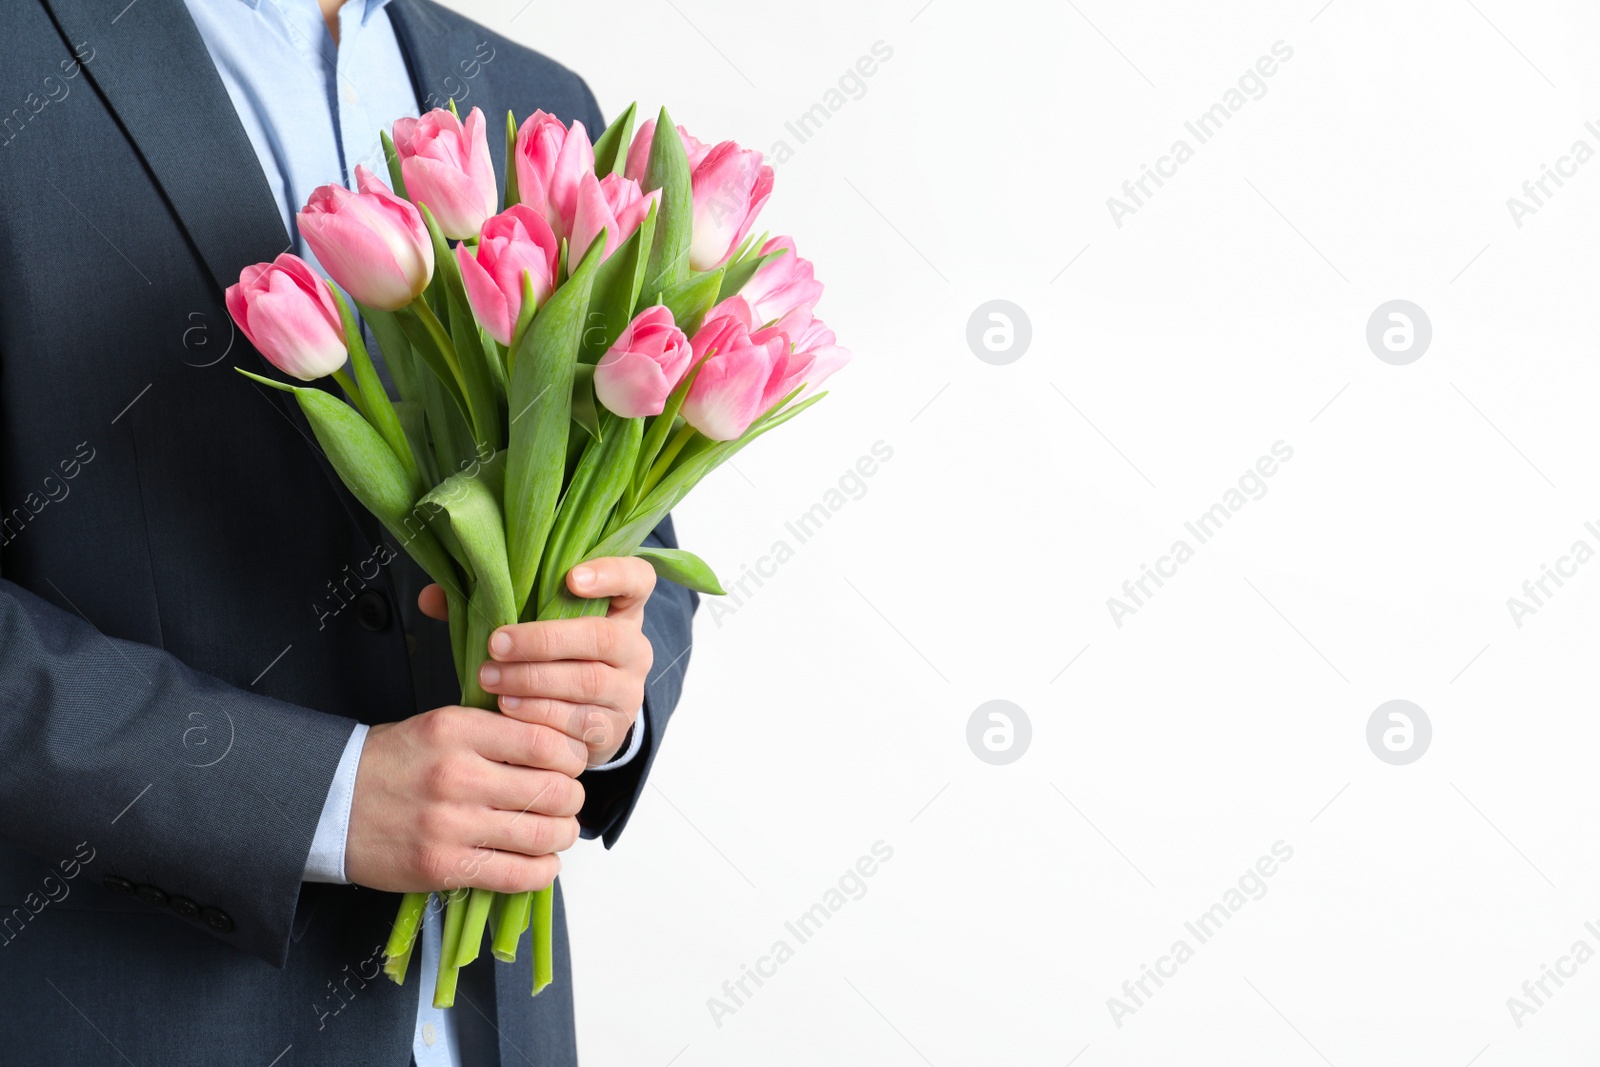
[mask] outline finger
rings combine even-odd
[[[587,766],[587,749],[582,743],[548,727],[528,724],[491,711],[482,711],[478,720],[472,724],[470,738],[475,750],[486,759],[538,770],[549,770],[575,777]]]
[[[543,698],[501,696],[500,705],[505,714],[524,722],[546,726],[583,741],[590,750],[610,750],[632,724],[633,716],[604,706]]]
[[[629,666],[642,655],[641,642],[649,643],[638,630],[608,618],[587,617],[575,619],[520,623],[502,627],[491,636],[489,643],[490,655],[497,661],[541,662],[567,660],[598,660],[619,668]]]
[[[448,619],[448,605],[446,596],[442,588],[436,584],[429,584],[418,594],[418,607],[424,615],[433,619],[444,621]]]
[[[482,844],[497,851],[514,853],[531,857],[561,852],[571,848],[579,840],[580,826],[576,819],[570,816],[559,818],[514,812],[492,812],[488,818]]]
[[[588,598],[612,597],[609,614],[616,615],[641,611],[655,585],[655,572],[649,563],[637,557],[603,557],[579,564],[568,573],[568,589],[577,596]]]
[[[451,889],[467,886],[486,889],[500,893],[516,893],[540,890],[552,884],[561,868],[560,856],[555,853],[531,856],[512,851],[500,851],[481,846],[464,855],[458,865],[463,873],[450,877],[444,887]]]
[[[612,706],[621,694],[622,673],[608,664],[593,660],[564,660],[552,662],[524,663],[520,662],[486,663],[480,669],[480,683],[487,692],[521,697],[546,698]]]
[[[481,797],[490,807],[500,811],[563,818],[577,815],[584,803],[584,787],[576,779],[556,771],[536,770],[500,763],[489,764],[482,786]]]

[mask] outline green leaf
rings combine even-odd
[[[654,303],[654,295],[673,286],[687,276],[689,269],[688,255],[692,237],[693,201],[691,173],[682,140],[664,106],[657,119],[642,188],[647,193],[658,188],[662,191],[659,220],[646,271],[644,291],[646,301]]]
[[[721,267],[709,272],[692,272],[687,278],[659,294],[659,300],[672,312],[675,324],[686,334],[692,336],[700,327],[706,314],[715,303],[723,281],[723,271]]]
[[[496,464],[484,464],[479,471],[453,475],[420,499],[418,511],[434,511],[434,522],[445,521],[475,579],[468,608],[472,615],[466,629],[467,652],[481,660],[486,650],[488,635],[496,628],[516,621],[517,615],[511,584],[500,501],[490,471]],[[483,692],[477,681],[476,670],[462,676],[463,702],[477,707],[494,708],[494,699]]]
[[[656,209],[653,203],[641,225],[598,269],[590,303],[580,360],[587,363],[597,363],[625,329],[633,317],[635,304],[642,286],[656,223]]]
[[[380,129],[380,140],[384,152],[388,173],[390,177],[392,190],[397,196],[409,200],[404,181],[400,159],[395,145],[388,131]]]
[[[471,312],[455,251],[440,229],[430,209],[425,204],[418,206],[433,243],[436,281],[442,279],[451,330],[451,338],[467,408],[478,442],[490,450],[497,450],[502,443],[500,410],[489,361],[498,359],[498,354],[485,351],[483,337]]]
[[[534,319],[514,355],[510,386],[509,450],[505,499],[509,563],[518,614],[532,596],[535,577],[561,494],[571,412],[573,380],[591,288],[604,245],[597,239],[572,277],[554,293]]]
[[[594,365],[579,362],[575,368],[572,408],[572,419],[585,430],[591,438],[597,441],[601,438],[600,418],[594,390]]]
[[[372,424],[400,461],[408,476],[414,495],[426,490],[412,449],[385,388],[366,349],[358,323],[338,286],[328,280],[327,285],[339,313],[349,355],[364,409]]]
[[[583,558],[603,532],[617,502],[629,482],[643,430],[643,419],[626,419],[607,411],[603,420],[603,436],[589,442],[565,492],[539,569],[537,618],[549,618],[556,602],[564,598],[566,573]]]
[[[585,558],[589,559],[633,554],[664,516],[674,507],[708,474],[763,434],[794,417],[823,398],[827,393],[820,393],[785,409],[785,405],[801,390],[796,390],[750,427],[739,439],[729,442],[705,441],[695,452],[685,448],[685,454],[657,485],[624,515],[615,517],[603,539]]]
[[[358,304],[363,321],[371,329],[379,348],[380,355],[393,378],[403,400],[416,399],[415,367],[414,357],[410,344],[392,312],[368,308]]]
[[[768,253],[743,257],[732,262],[725,267],[721,288],[715,297],[718,302],[738,293],[761,267],[787,252],[787,249],[780,248]]]
[[[518,127],[513,113],[508,110],[507,115],[504,186],[504,209],[519,203],[519,191],[517,173],[515,164],[518,133]]]
[[[637,106],[636,102],[630,104],[626,110],[614,120],[594,143],[595,173],[597,178],[603,178],[614,172],[621,172],[625,167],[627,155],[632,139]]]
[[[465,425],[470,426],[470,411],[462,390],[460,377],[455,365],[453,345],[425,299],[419,299],[410,306],[394,313],[395,320],[423,364],[431,371],[431,375],[419,375],[418,389],[426,398],[427,392],[419,379],[431,377],[446,398],[452,401]]]
[[[687,550],[640,546],[633,554],[650,562],[659,577],[673,581],[697,592],[715,595],[726,595],[711,567],[701,559]]]

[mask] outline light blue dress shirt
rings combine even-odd
[[[362,164],[387,182],[387,168],[378,134],[400,117],[419,115],[417,100],[398,41],[385,10],[389,0],[348,0],[339,11],[339,44],[330,37],[317,0],[185,0],[254,149],[299,256],[318,265],[300,236],[294,215],[317,186],[336,182],[354,188],[356,166]],[[442,931],[438,909],[430,908],[419,936],[419,952],[410,972],[418,976],[419,1007],[412,1052],[417,1067],[462,1067],[458,1026],[477,1023],[431,1006]],[[342,755],[316,831],[305,873],[305,881],[345,884],[344,857],[356,775],[368,728],[357,724]],[[619,756],[599,770],[617,767],[637,756],[645,731],[635,728]]]

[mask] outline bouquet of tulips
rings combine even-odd
[[[338,385],[292,386],[240,370],[260,383],[292,392],[340,480],[444,591],[463,705],[496,708],[477,681],[491,632],[513,622],[605,614],[607,601],[574,597],[563,582],[572,567],[588,558],[642,556],[664,577],[705,593],[722,593],[712,569],[689,552],[642,545],[655,526],[702,478],[745,446],[822,398],[815,388],[850,357],[811,311],[822,289],[790,239],[747,236],[772,187],[772,168],[730,140],[709,147],[673,125],[665,110],[635,133],[632,106],[593,142],[583,127],[538,111],[519,126],[508,114],[505,181],[499,189],[480,110],[463,119],[452,108],[398,121],[383,138],[392,188],[359,166],[356,191],[331,185],[316,189],[298,215],[299,231],[331,282],[292,253],[246,268],[227,294],[227,308],[249,340],[279,371],[306,382],[331,377]],[[435,1004],[453,1005],[458,970],[479,956],[487,928],[494,957],[513,961],[522,935],[532,927],[535,995],[552,980],[552,891],[501,895],[474,888],[444,893],[444,937]],[[430,893],[406,894],[386,950],[385,972],[402,984]],[[398,395],[392,397],[362,339],[366,323]]]

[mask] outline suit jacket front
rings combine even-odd
[[[290,242],[257,160],[182,0],[14,0],[0,35],[0,999],[7,1021],[0,1064],[406,1064],[418,990],[393,986],[377,972],[397,897],[351,886],[304,886],[299,880],[336,764],[355,721],[379,723],[457,699],[452,686],[416,694],[390,570],[378,527],[339,485],[292,402],[233,373],[264,366],[223,310],[222,291],[244,266],[286,251]],[[389,9],[421,102],[464,96],[491,116],[540,108],[598,131],[604,123],[584,81],[555,63],[424,0],[394,0]],[[533,1000],[528,951],[512,966],[483,960],[463,972],[458,1010],[483,1013],[501,1037],[483,1062],[575,1064],[570,957],[557,894],[557,984]],[[586,775],[585,824],[612,843],[627,820],[681,690],[695,597],[663,581],[646,609],[657,664],[647,685],[644,752],[621,770]],[[655,536],[672,545],[670,521]]]

